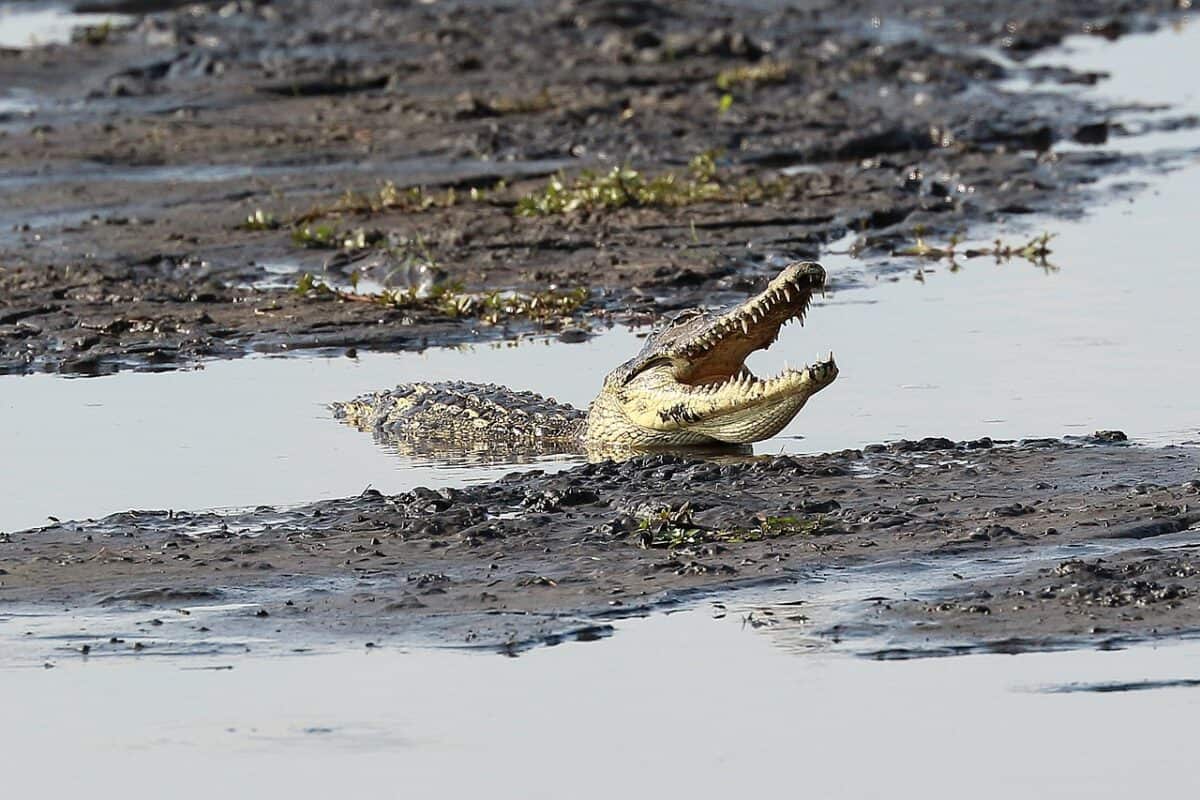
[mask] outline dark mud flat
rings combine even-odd
[[[640,614],[720,591],[805,580],[841,568],[919,568],[939,559],[989,558],[1099,541],[1179,533],[1200,524],[1200,454],[1193,448],[1146,449],[1121,445],[1040,441],[1011,446],[929,439],[812,457],[775,457],[714,463],[659,456],[590,464],[552,475],[519,473],[483,486],[385,496],[377,492],[290,509],[268,508],[229,514],[139,511],[5,535],[0,541],[0,601],[7,607],[168,609],[238,603],[239,609],[194,626],[198,637],[283,633],[289,642],[333,634],[383,642],[423,642],[503,648],[604,635],[612,618]],[[1137,569],[1061,567],[1056,598],[1069,607],[1075,597],[1105,618],[1062,622],[1043,613],[1001,612],[1016,600],[989,601],[996,614],[956,608],[937,613],[967,621],[947,633],[985,639],[1048,639],[1068,631],[1083,643],[1102,643],[1115,622],[1130,637],[1200,629],[1195,570],[1180,554],[1130,553]],[[1046,582],[1019,577],[988,588],[994,598]],[[907,636],[912,614],[898,603],[893,628],[897,637]],[[1169,588],[1136,588],[1125,605],[1104,602],[1137,581]],[[1107,588],[1066,589],[1081,576]],[[853,632],[836,626],[816,633],[839,639]],[[977,593],[964,603],[984,604]]]
[[[919,229],[933,242],[985,223],[1016,229],[1028,213],[1072,214],[1086,206],[1092,182],[1136,162],[1103,150],[1107,139],[1126,134],[1108,109],[1052,88],[1104,80],[1100,74],[1018,66],[1022,58],[1078,32],[1114,37],[1160,24],[1178,3],[1060,2],[814,3],[787,10],[696,3],[534,2],[508,8],[486,4],[262,3],[136,4],[134,25],[95,32],[77,44],[0,53],[0,81],[44,100],[32,115],[11,113],[0,123],[0,371],[90,373],[126,368],[160,369],[259,349],[404,348],[578,325],[572,314],[601,311],[656,312],[742,292],[781,259],[816,256],[824,244],[853,232],[862,255],[881,258],[912,242]],[[503,290],[583,296],[565,314],[505,312],[506,327],[460,295],[383,304],[357,303],[316,287],[297,295],[277,283],[295,284],[306,271],[344,285],[356,274],[400,286],[427,272],[468,295]],[[1031,89],[1018,93],[1000,86],[1007,77],[1028,77]],[[584,168],[595,192],[573,193]],[[561,169],[563,191],[548,190],[547,176]],[[1057,152],[1069,140],[1092,148]]]

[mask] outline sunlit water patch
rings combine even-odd
[[[11,118],[28,116],[38,107],[35,97],[31,94],[18,89],[0,89],[0,123],[6,121]]]
[[[78,14],[63,6],[34,3],[13,2],[0,4],[0,47],[13,48],[24,48],[70,42],[74,31],[79,28],[89,26],[118,25],[127,23],[131,18],[126,15],[94,13]]]

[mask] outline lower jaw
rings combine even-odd
[[[689,426],[687,431],[701,434],[717,441],[735,444],[747,444],[770,438],[786,427],[807,402],[807,395],[800,395],[772,402],[768,408],[758,406],[722,414],[716,418]]]

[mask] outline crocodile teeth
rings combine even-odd
[[[742,330],[745,335],[749,335],[749,323],[744,317],[741,321],[741,326]]]

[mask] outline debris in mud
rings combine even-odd
[[[493,325],[506,321],[531,321],[547,326],[570,322],[590,298],[588,290],[582,287],[571,291],[547,291],[528,294],[516,292],[471,293],[456,285],[412,286],[402,289],[385,289],[375,295],[337,289],[309,273],[303,273],[295,286],[296,294],[308,298],[328,298],[346,302],[370,303],[385,308],[418,311],[453,319],[474,318]]]
[[[993,257],[997,262],[1015,259],[1022,259],[1032,264],[1047,268],[1052,268],[1048,261],[1051,250],[1048,245],[1054,234],[1044,233],[1021,244],[1006,243],[998,239],[990,246],[965,248],[960,251],[958,246],[963,241],[958,235],[952,236],[945,246],[930,245],[918,231],[913,245],[892,251],[895,256],[919,258],[935,261],[944,260],[951,262],[951,269],[955,268],[955,260],[960,257],[970,259],[986,256]]]
[[[524,332],[580,326],[589,297],[585,289],[524,293],[470,293],[449,285],[424,293],[418,286],[370,295],[340,290],[309,275],[300,277],[294,290],[261,290],[227,287],[200,274],[192,276],[193,263],[165,259],[140,266],[131,274],[97,267],[0,269],[0,373],[52,371],[74,374],[105,374],[123,369],[158,370],[178,368],[203,359],[239,357],[252,352],[338,351],[359,347],[420,351],[432,343],[466,343]]]

